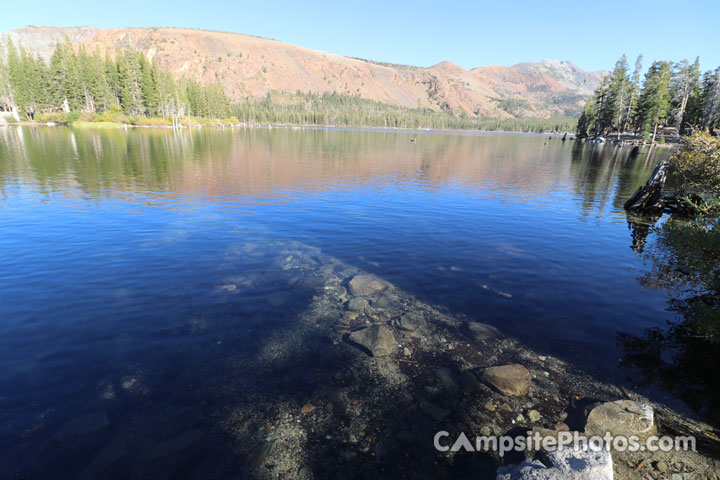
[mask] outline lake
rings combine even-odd
[[[348,400],[341,427],[320,416],[338,412],[338,403],[322,396],[340,387],[355,393],[362,353],[342,335],[381,313],[387,321],[420,304],[431,324],[433,315],[488,323],[531,350],[566,361],[605,382],[631,374],[618,366],[617,332],[638,334],[669,319],[667,293],[646,288],[637,279],[650,269],[641,255],[643,228],[629,221],[621,206],[666,154],[663,150],[631,156],[629,148],[587,144],[536,135],[272,128],[167,130],[0,127],[0,461],[10,478],[97,478],[177,478],[225,478],[293,468],[278,460],[266,467],[281,440],[289,457],[305,459],[293,476],[324,478],[327,466],[303,453],[316,448],[350,463],[383,456],[376,440],[346,439],[334,446],[338,428],[383,431],[370,421],[361,429],[351,411],[362,408]],[[360,273],[372,273],[393,285],[394,296],[373,299],[348,313],[347,280]],[[368,359],[369,368],[385,368],[383,394],[396,395],[410,360],[391,366]],[[308,404],[316,411],[303,416],[299,407]],[[402,344],[422,350],[422,339]]]

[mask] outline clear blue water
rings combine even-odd
[[[178,409],[191,426],[214,422],[210,411],[230,398],[216,399],[210,386],[230,382],[228,363],[257,355],[266,336],[291,326],[313,298],[313,289],[290,285],[280,261],[290,241],[349,266],[377,274],[422,302],[496,326],[534,348],[587,367],[599,375],[618,375],[616,332],[639,333],[668,319],[666,294],[644,288],[636,279],[649,268],[632,247],[631,229],[621,204],[647,177],[662,154],[632,158],[628,149],[588,145],[529,135],[408,133],[378,131],[257,129],[170,131],[8,127],[0,130],[0,445],[16,474],[28,468],[28,458],[41,451],[48,465],[65,465],[51,442],[60,425],[101,404],[114,424],[151,422],[160,429],[167,408]],[[71,460],[67,472],[80,471],[88,459]],[[34,461],[32,472],[43,471],[43,462]]]

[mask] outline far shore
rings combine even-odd
[[[173,130],[199,128],[254,128],[308,130],[371,131],[389,131],[401,133],[442,133],[465,134],[507,134],[558,137],[565,137],[569,140],[575,140],[575,134],[570,132],[543,132],[545,133],[498,130],[447,129],[427,128],[414,128],[367,126],[335,125],[311,125],[243,123],[200,123],[188,125],[138,125],[115,122],[86,122],[80,121],[67,124],[61,124],[50,122],[17,121],[0,126],[58,127],[126,129],[134,128],[151,129],[169,129]]]

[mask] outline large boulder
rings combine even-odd
[[[360,274],[351,279],[348,285],[351,294],[355,296],[371,296],[382,292],[390,288],[393,286],[389,283],[372,274]]]
[[[594,408],[589,414],[585,429],[586,434],[602,436],[609,432],[612,436],[637,436],[640,441],[645,441],[649,436],[657,434],[657,426],[654,420],[654,413],[651,406],[630,400],[619,400],[617,401],[604,403]]]
[[[521,397],[528,394],[531,383],[531,376],[529,372],[523,365],[517,364],[508,365],[485,368],[482,372],[482,380],[496,388],[500,392],[507,395]]]
[[[569,448],[547,453],[546,458],[550,467],[538,460],[526,460],[518,464],[498,468],[496,480],[613,480],[613,467],[611,455],[609,451],[602,449],[598,451],[588,450],[575,450]]]
[[[383,325],[375,325],[364,329],[350,333],[349,340],[363,347],[370,352],[372,356],[384,356],[392,354],[396,346],[395,339],[390,329]]]

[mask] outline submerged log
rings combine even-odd
[[[668,161],[663,161],[657,166],[644,186],[639,187],[624,205],[626,211],[644,214],[653,214],[662,213],[664,209],[664,205],[662,192],[667,176]]]

